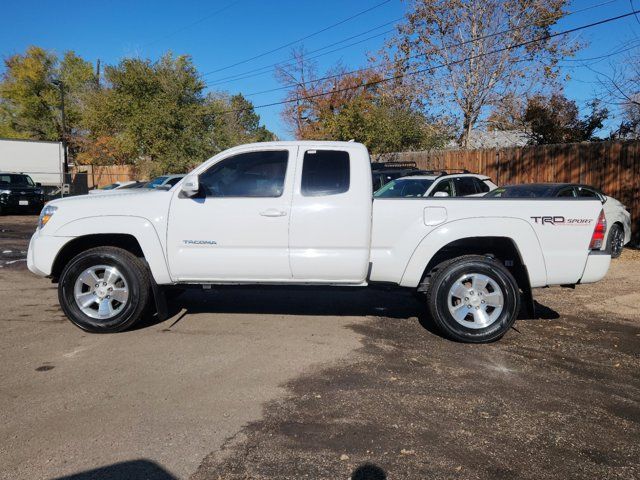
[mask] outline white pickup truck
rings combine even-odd
[[[372,198],[372,180],[369,155],[364,145],[350,142],[297,142],[256,143],[235,147],[210,158],[170,190],[74,197],[53,201],[44,208],[29,247],[28,268],[36,274],[53,278],[59,285],[59,301],[70,321],[89,332],[114,332],[129,328],[154,304],[160,316],[166,313],[163,290],[190,285],[235,284],[320,284],[362,287],[379,282],[412,289],[422,295],[435,322],[447,336],[460,341],[480,343],[498,339],[515,323],[522,297],[531,304],[531,288],[596,282],[605,276],[610,263],[609,253],[600,250],[606,226],[601,204],[598,200],[467,198]]]

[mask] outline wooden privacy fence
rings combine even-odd
[[[538,182],[571,182],[588,184],[599,188],[606,194],[618,199],[631,210],[634,241],[636,245],[640,238],[640,141],[627,141],[623,142],[601,142],[535,146],[510,148],[472,150],[441,150],[387,154],[377,160],[415,161],[419,168],[436,170],[441,169],[464,169],[489,176],[499,185]]]
[[[138,180],[136,169],[131,165],[107,165],[103,166],[91,165],[79,165],[74,168],[73,175],[82,174],[86,174],[87,184],[89,189],[102,187],[120,181]]]

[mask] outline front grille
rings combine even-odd
[[[19,207],[25,205],[20,205],[20,201],[28,201],[29,203],[28,205],[29,207],[38,205],[44,202],[42,195],[28,194],[22,195],[13,193],[9,195],[5,195],[5,204],[9,206],[14,206]]]

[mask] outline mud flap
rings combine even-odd
[[[157,317],[160,321],[165,321],[168,317],[168,309],[165,295],[164,291],[155,281],[151,276],[151,283],[155,305],[156,309]]]
[[[530,319],[536,318],[536,311],[535,302],[533,297],[533,293],[531,288],[527,286],[527,287],[523,289],[523,294],[522,298],[523,302],[523,305],[526,309]]]

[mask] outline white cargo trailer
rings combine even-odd
[[[0,172],[18,172],[28,174],[36,182],[42,184],[46,191],[59,190],[64,180],[64,150],[61,142],[6,139],[0,139]]]

